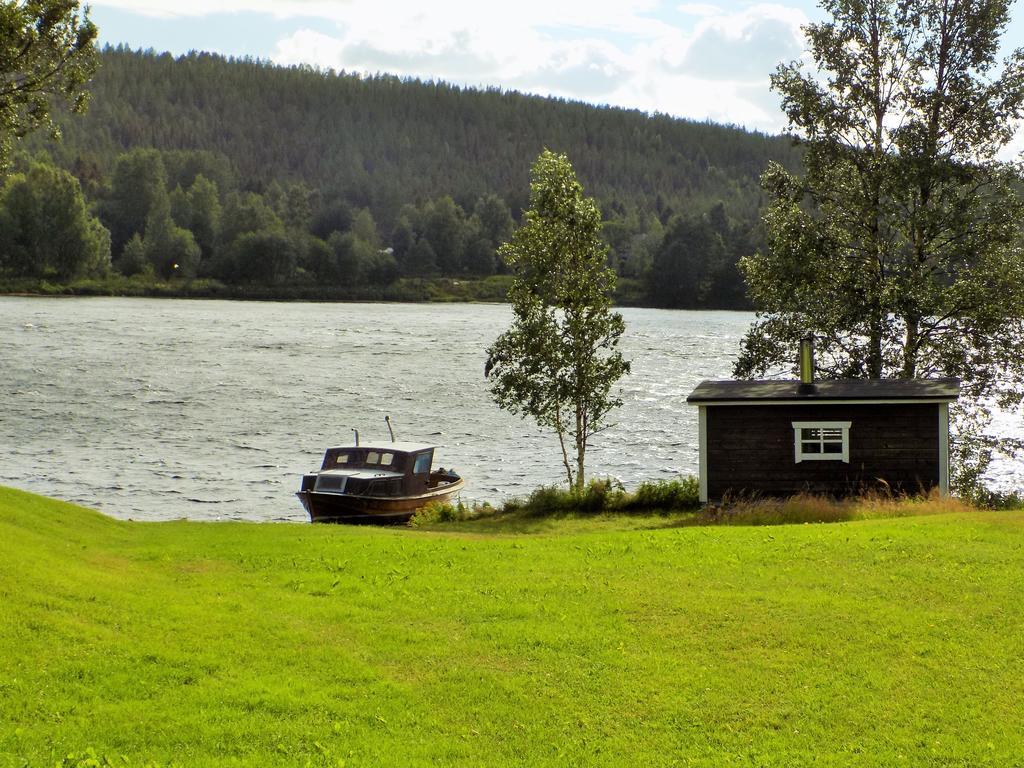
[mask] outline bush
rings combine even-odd
[[[610,479],[592,480],[582,492],[553,486],[542,486],[533,491],[526,500],[513,499],[504,504],[501,511],[507,514],[523,514],[529,516],[541,516],[575,514],[597,514],[621,508],[626,496],[620,482]]]
[[[582,492],[551,486],[543,486],[535,490],[525,500],[515,499],[506,502],[501,509],[501,513],[534,516],[567,515],[588,515],[619,512],[630,513],[693,511],[700,507],[698,480],[692,476],[668,481],[652,481],[642,483],[634,493],[627,493],[618,481],[610,478],[591,481]]]
[[[632,495],[625,508],[632,510],[659,511],[694,511],[700,508],[699,483],[697,477],[690,476],[680,479],[643,482]]]
[[[1019,492],[1004,493],[981,487],[975,487],[970,495],[970,501],[977,506],[989,509],[1000,510],[1007,510],[1024,509],[1024,496]]]
[[[533,491],[526,499],[512,499],[505,502],[502,508],[502,512],[508,514],[523,514],[533,516],[538,516],[565,513],[572,510],[573,506],[572,493],[568,490],[553,486],[541,486]]]
[[[432,523],[443,522],[451,522],[463,519],[463,512],[464,506],[461,501],[454,504],[447,502],[432,502],[415,512],[415,513],[408,523],[413,526],[419,526]]]
[[[435,523],[454,522],[477,519],[495,514],[496,510],[488,503],[467,505],[460,501],[453,503],[449,502],[433,502],[418,510],[408,522],[413,526],[421,526]]]

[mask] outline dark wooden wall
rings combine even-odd
[[[916,493],[938,486],[939,480],[939,433],[937,404],[799,405],[751,405],[707,406],[708,492],[709,500],[718,500],[727,495],[751,494],[785,496],[803,492],[844,495],[887,484],[893,491]],[[849,461],[811,461],[795,462],[793,421],[851,421]]]

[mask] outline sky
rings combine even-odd
[[[774,133],[785,128],[777,97],[770,91],[768,76],[778,62],[799,58],[804,48],[800,26],[823,17],[814,0],[783,0],[779,2],[680,2],[676,0],[511,0],[437,0],[413,2],[398,0],[90,0],[91,18],[99,26],[101,42],[181,54],[195,49],[265,59],[284,65],[305,64],[357,73],[387,73],[482,87],[495,87],[734,125]],[[1024,44],[1024,20],[1013,19],[1003,41],[1007,50]]]

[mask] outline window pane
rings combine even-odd
[[[838,429],[824,429],[822,432],[822,437],[824,440],[835,441],[842,441],[842,430]]]
[[[368,453],[366,461],[367,464],[377,464],[379,461],[379,456],[378,452],[372,451]]]
[[[829,454],[841,454],[843,451],[841,442],[827,442],[823,444],[823,452]]]
[[[807,454],[817,454],[821,453],[821,444],[818,442],[802,442],[802,453]]]
[[[417,455],[414,466],[414,474],[423,474],[428,472],[430,468],[431,457],[429,453],[426,453]]]
[[[392,453],[383,453],[379,462],[383,465],[391,465],[394,457]]]
[[[801,440],[819,440],[821,430],[814,428],[803,428],[802,433]]]

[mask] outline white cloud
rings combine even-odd
[[[719,15],[723,12],[720,7],[715,5],[700,3],[685,3],[676,8],[681,13],[692,16],[714,16]]]
[[[802,13],[777,5],[761,5],[746,10],[741,13],[711,17],[699,24],[681,64],[683,70],[709,79],[720,80],[764,80],[779,61],[789,61],[799,57],[803,49],[803,37],[799,26],[807,21]]]
[[[253,13],[264,14],[279,18],[287,18],[296,16],[329,18],[342,18],[345,3],[328,0],[91,0],[90,5],[98,7],[112,8],[158,18],[175,18],[202,17],[217,13]]]

